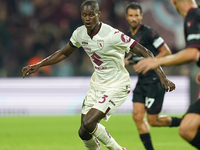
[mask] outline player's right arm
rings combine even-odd
[[[36,64],[31,65],[23,67],[22,72],[23,78],[28,75],[32,73],[34,73],[40,68],[48,65],[52,65],[57,63],[70,56],[77,48],[75,47],[70,46],[69,42],[66,46],[59,50],[54,53],[41,61]]]

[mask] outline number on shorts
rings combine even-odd
[[[100,103],[104,103],[105,102],[107,97],[109,96],[105,95],[101,98],[104,100],[100,101],[98,102]]]
[[[145,106],[148,108],[150,108],[154,102],[156,100],[154,98],[150,98],[146,97],[145,102]]]

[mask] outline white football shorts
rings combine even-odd
[[[121,88],[122,89],[117,88],[113,89],[109,89],[105,91],[94,90],[94,88],[92,88],[88,91],[83,103],[82,108],[82,114],[87,114],[88,111],[92,108],[98,109],[104,113],[105,113],[105,117],[104,120],[107,121],[108,121],[110,117],[116,110],[119,107],[124,103],[127,98],[129,93],[130,93],[130,87],[128,86],[123,89]]]

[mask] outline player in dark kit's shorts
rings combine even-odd
[[[167,116],[158,116],[162,108],[164,96],[165,94],[165,90],[162,86],[158,76],[154,70],[150,70],[145,75],[138,73],[138,80],[134,90],[133,91],[133,118],[135,122],[142,142],[147,150],[153,150],[153,146],[150,134],[150,129],[148,125],[145,120],[146,120],[145,115],[147,111],[147,119],[148,123],[152,126],[178,126],[181,119],[173,117]],[[164,40],[160,37],[156,31],[148,26],[141,23],[142,17],[142,11],[141,6],[137,3],[131,2],[126,8],[126,18],[130,26],[130,30],[128,31],[127,35],[131,37],[137,41],[151,51],[155,57],[161,57],[166,56],[171,54],[171,52]],[[124,61],[126,66],[127,65],[138,63],[142,58],[144,58],[132,53],[129,53]]]
[[[143,84],[139,82],[137,82],[136,86],[133,92],[134,95],[132,101],[135,102],[144,103],[145,105],[146,110],[148,114],[159,114],[161,111],[163,103],[164,98],[165,90],[162,86],[160,82],[161,81],[156,81],[158,82],[148,84],[150,83]]]

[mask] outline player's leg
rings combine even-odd
[[[104,92],[100,92],[102,91],[95,93],[97,99],[97,97],[98,97],[97,101],[93,104],[92,108],[87,112],[87,109],[91,107],[91,105],[89,106],[87,106],[89,97],[87,95],[86,101],[85,101],[82,109],[86,111],[82,111],[84,115],[83,119],[82,117],[81,127],[79,131],[79,133],[80,137],[84,137],[86,136],[81,134],[86,134],[85,131],[89,131],[87,132],[95,137],[105,145],[108,149],[113,150],[122,150],[122,147],[118,145],[118,144],[108,132],[104,126],[98,123],[102,118],[106,118],[108,119],[111,114],[125,101],[128,95],[127,93],[121,93],[118,91],[117,91],[114,93],[111,92],[113,91]],[[114,100],[118,99],[120,101],[119,102]],[[94,98],[93,95],[92,98]],[[113,94],[108,94],[111,93]],[[122,99],[121,97],[122,95]]]
[[[133,119],[137,127],[139,134],[141,140],[143,144],[146,149],[147,150],[151,150],[155,149],[153,147],[151,138],[150,133],[150,129],[148,124],[145,118],[145,112],[146,114],[145,105],[145,98],[146,90],[144,89],[144,85],[139,82],[137,82],[136,86],[133,92],[133,100],[132,98],[133,104]]]
[[[95,111],[95,109],[101,112],[103,112],[105,121],[108,121],[109,117],[115,112],[117,108],[123,104],[127,98],[130,88],[128,87],[124,87],[124,89],[116,89],[118,88],[113,89],[109,89],[106,91],[102,91],[96,92],[96,94],[98,98],[97,103],[95,103],[93,107],[89,112],[89,113],[93,114],[95,113],[91,111],[94,109]],[[97,138],[100,141],[110,150],[120,150],[125,149],[121,147],[109,133],[106,128],[102,125],[98,123],[96,127],[91,134]]]
[[[132,116],[138,130],[139,134],[142,134],[149,133],[150,129],[149,131],[149,126],[147,122],[146,123],[145,114],[146,112],[144,103],[134,102],[133,103],[133,112]]]
[[[198,114],[193,113],[189,113],[185,115],[181,123],[179,130],[180,135],[186,140],[189,142],[193,141],[192,140],[195,136],[200,126],[200,115]]]
[[[98,140],[99,139],[97,139],[88,132],[90,131],[87,131],[84,127],[84,119],[86,115],[91,108],[94,104],[95,103],[96,103],[95,97],[95,93],[93,89],[92,87],[87,93],[87,94],[83,103],[82,110],[81,121],[81,125],[79,131],[78,130],[79,136],[82,140],[84,144],[88,150],[101,150],[101,146]],[[92,127],[95,128],[95,127],[96,126]]]
[[[148,124],[145,118],[145,107],[144,103],[134,102],[133,105],[133,119],[135,123],[139,133],[140,137],[141,140],[143,144],[146,149],[147,150],[153,150],[153,147],[150,134],[150,129]]]
[[[83,119],[84,121],[85,116],[83,113],[81,116],[81,126],[78,133],[79,133],[79,136],[82,140],[84,144],[87,149],[88,150],[101,150],[101,146],[98,140],[99,139],[97,139],[93,136],[84,128],[83,123],[84,125]]]
[[[182,137],[192,145],[199,149],[200,149],[200,117],[200,99],[194,102],[189,108],[180,125],[179,132],[179,133],[181,136]]]
[[[165,90],[160,83],[161,82],[156,82],[158,83],[154,83],[147,85],[150,87],[147,87],[148,91],[147,97],[145,98],[145,102],[147,113],[147,119],[149,124],[154,127],[166,126],[173,127],[179,126],[182,119],[180,118],[168,116],[160,116],[159,113],[161,112],[164,99],[165,91]]]
[[[166,115],[167,116],[156,114],[147,114],[148,122],[152,127],[160,127],[164,126],[162,127],[166,126],[171,127],[175,127],[179,126],[182,119],[180,118],[168,116]]]
[[[112,150],[122,150],[121,146],[119,145],[109,133],[105,127],[99,123],[98,123],[101,119],[105,117],[105,113],[102,112],[96,109],[92,108],[83,118],[82,123],[82,127],[90,134],[97,138],[100,141],[109,149]],[[80,129],[79,134],[80,132],[81,134],[82,128]],[[80,135],[83,137],[86,135]]]

